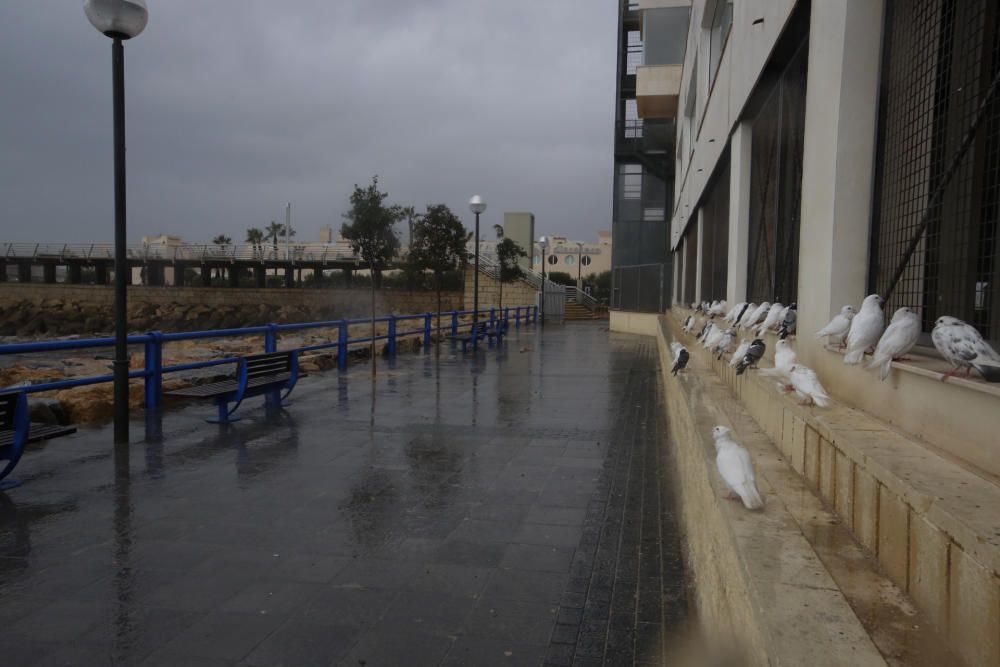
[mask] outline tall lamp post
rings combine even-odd
[[[540,299],[541,311],[540,326],[544,327],[545,319],[545,302],[546,280],[546,250],[548,246],[548,236],[540,236],[538,243],[541,253],[542,277],[542,281]]]
[[[577,242],[578,248],[578,256],[577,260],[578,272],[577,285],[576,285],[578,292],[582,290],[582,252],[583,242]]]
[[[477,333],[478,313],[479,259],[479,236],[480,214],[486,210],[486,203],[479,195],[475,195],[470,199],[469,204],[470,210],[475,216],[475,242],[474,265],[474,290],[473,311],[472,338],[473,350],[476,351],[478,347],[478,337]]]
[[[115,300],[115,357],[113,363],[114,393],[114,444],[127,444],[129,440],[128,373],[126,311],[126,276],[128,269],[126,258],[125,130],[124,125],[124,51],[123,42],[140,34],[147,25],[148,11],[144,0],[84,0],[84,11],[89,21],[98,31],[112,39],[113,109],[115,228],[114,286]]]

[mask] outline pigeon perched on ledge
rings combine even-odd
[[[736,366],[736,375],[742,375],[746,369],[752,366],[756,366],[757,362],[762,358],[766,350],[766,344],[760,339],[754,339],[747,349],[741,362]]]
[[[674,356],[673,366],[671,372],[675,377],[679,371],[685,368],[689,360],[689,353],[684,346],[676,341],[671,341],[670,346]]]
[[[880,378],[883,382],[889,374],[892,360],[901,357],[911,350],[916,344],[919,338],[922,326],[920,316],[910,308],[902,307],[895,312],[890,323],[878,343],[872,361],[867,365],[868,369],[880,368]]]
[[[770,330],[781,322],[785,313],[785,308],[780,302],[774,302],[767,312],[763,320],[757,329],[757,336],[762,337],[765,331]]]
[[[778,328],[778,338],[784,340],[796,334],[797,312],[797,303],[793,302],[785,310],[781,323]]]
[[[732,356],[729,363],[730,367],[736,367],[743,359],[750,345],[751,341],[746,339],[743,339]]]
[[[715,426],[712,431],[717,453],[716,463],[719,473],[731,491],[729,498],[735,499],[734,494],[739,498],[747,509],[755,510],[763,507],[764,502],[757,488],[752,462],[749,452],[731,438],[729,428],[722,426]]]
[[[959,319],[947,315],[937,319],[932,334],[932,339],[936,348],[954,368],[942,377],[943,382],[953,376],[964,367],[968,378],[973,368],[988,382],[1000,382],[1000,356],[983,338],[977,329]]]
[[[866,350],[877,343],[885,328],[883,308],[884,301],[877,293],[865,297],[860,311],[851,321],[851,325],[847,337],[847,349],[843,360],[845,364],[856,364],[860,362]]]
[[[800,364],[796,364],[790,367],[788,375],[791,384],[802,405],[814,404],[820,407],[827,407],[829,397],[819,381],[818,377],[813,370]]]
[[[855,308],[851,305],[844,305],[839,314],[833,317],[830,322],[814,334],[819,338],[828,337],[828,343],[843,346],[846,337],[850,329],[852,320],[856,314]]]

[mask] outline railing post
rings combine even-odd
[[[520,328],[521,320],[521,306],[517,306],[515,309],[515,328],[518,329]]]
[[[390,315],[388,319],[388,353],[390,357],[394,357],[396,354],[396,341],[397,319],[395,315]]]
[[[341,320],[338,326],[338,368],[341,370],[346,370],[347,364],[348,340],[348,325],[347,320]]]
[[[458,311],[452,311],[451,316],[451,336],[458,336]]]
[[[491,329],[496,330],[496,309],[493,307],[491,307],[489,312],[490,312],[489,324]]]
[[[423,341],[424,347],[430,347],[431,343],[432,315],[431,313],[426,313],[424,316],[424,334]]]
[[[267,325],[267,331],[265,334],[265,353],[272,353],[277,352],[277,343],[278,329],[276,324],[272,323]]]
[[[536,305],[531,307],[533,310],[533,322],[537,324],[539,315],[538,310],[538,306]]]
[[[506,307],[503,311],[502,318],[502,325],[505,335],[509,324],[510,307]]]
[[[150,410],[159,409],[162,403],[162,332],[154,331],[147,334],[148,338],[144,346],[144,355],[145,375],[144,379],[145,399],[145,409]]]

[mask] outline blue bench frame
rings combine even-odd
[[[469,343],[473,342],[474,338],[478,340],[486,338],[490,347],[493,347],[495,337],[498,343],[502,340],[503,334],[502,327],[492,327],[488,321],[478,322],[476,326],[477,331],[475,333],[470,326],[469,332],[463,335],[453,335],[448,337],[453,344],[457,341],[462,343],[462,352],[465,353]]]
[[[27,397],[24,392],[0,392],[0,400],[3,404],[0,428],[0,462],[7,461],[6,465],[0,471],[0,490],[5,490],[21,485],[19,480],[4,480],[19,463],[27,444],[70,434],[76,432],[76,427],[31,423]]]
[[[218,411],[218,418],[205,420],[211,423],[228,423],[240,419],[232,416],[244,399],[264,394],[266,403],[270,407],[281,408],[283,403],[294,388],[299,378],[305,376],[299,372],[298,355],[297,351],[286,351],[245,356],[236,360],[237,368],[235,377],[218,382],[169,391],[165,394],[193,398],[211,398],[215,400]],[[236,403],[230,409],[229,403]]]

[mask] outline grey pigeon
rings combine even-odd
[[[766,346],[763,340],[759,339],[754,339],[751,343],[744,355],[743,360],[736,366],[736,375],[742,375],[748,367],[755,366],[763,356],[766,350]]]
[[[932,334],[932,339],[936,348],[954,368],[942,377],[943,382],[965,367],[965,377],[969,376],[974,367],[987,382],[1000,382],[1000,356],[983,338],[978,330],[959,319],[947,315],[937,319]]]
[[[784,340],[791,336],[795,335],[797,318],[797,303],[793,303],[789,305],[783,321],[779,327],[778,332],[779,339]]]
[[[674,362],[671,372],[675,377],[680,369],[681,370],[685,368],[689,360],[689,352],[679,343],[673,340],[670,345],[671,349],[674,354]]]

